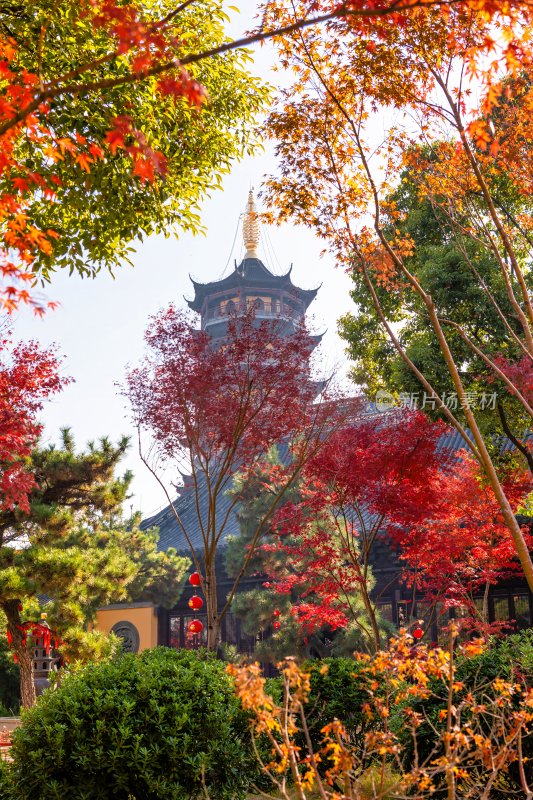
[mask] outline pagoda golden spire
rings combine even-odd
[[[258,249],[260,234],[259,221],[253,194],[253,190],[250,190],[244,215],[242,233],[243,231],[243,239],[246,250],[244,258],[258,258],[257,247]]]

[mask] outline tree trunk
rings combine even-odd
[[[490,455],[483,435],[467,400],[461,376],[438,317],[435,306],[431,297],[421,290],[420,295],[425,302],[431,323],[438,340],[440,348],[460,401],[469,428],[472,434],[479,456],[478,460],[484,470],[501,510],[505,522],[510,531],[529,589],[533,593],[533,562],[523,533],[515,517],[513,510],[502,486]]]
[[[218,609],[217,586],[215,567],[213,558],[213,563],[206,566],[206,577],[204,583],[204,595],[206,604],[207,626],[207,647],[208,651],[216,652],[220,644],[221,628],[221,620]]]
[[[208,622],[207,641],[207,649],[210,651],[216,652],[219,648],[221,636],[221,620],[217,617]]]
[[[374,639],[374,644],[378,653],[381,648],[381,636],[379,628],[377,621],[375,610],[375,606],[370,602],[368,606],[368,613],[370,618]]]
[[[361,596],[370,621],[374,641],[373,642],[375,652],[379,652],[382,644],[381,639],[381,635],[376,615],[376,608],[370,597],[366,582],[361,582]]]
[[[482,615],[482,621],[486,626],[489,622],[489,601],[490,583],[487,581],[485,585],[483,600]]]
[[[21,623],[18,600],[11,600],[2,603],[2,607],[7,619],[7,628],[12,638],[12,648],[17,656],[20,669],[20,695],[22,707],[26,709],[35,705],[36,699],[36,694],[34,681],[33,658],[31,650],[24,644],[23,632],[20,627]]]
[[[24,709],[28,709],[35,705],[36,701],[36,694],[34,680],[33,660],[31,652],[26,646],[22,646],[20,650],[16,650],[18,656],[20,669],[20,688],[21,704]]]

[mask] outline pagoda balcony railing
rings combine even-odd
[[[261,305],[255,303],[255,314],[257,318],[266,317],[278,317],[286,319],[302,320],[303,315],[302,311],[298,311],[284,304],[276,303],[268,303],[262,302]],[[217,309],[209,311],[203,315],[203,319],[204,323],[227,318],[236,312],[243,311],[253,304],[246,306],[242,305],[238,307],[236,306],[227,311],[224,309]]]

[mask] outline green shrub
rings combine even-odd
[[[310,673],[311,692],[306,708],[306,714],[309,730],[313,743],[317,744],[322,741],[321,729],[337,717],[343,724],[353,745],[357,745],[368,729],[367,719],[362,712],[362,705],[368,702],[369,698],[367,677],[364,673],[364,664],[351,658],[328,658],[323,660],[310,662],[305,665]]]
[[[9,779],[8,768],[7,764],[4,760],[0,758],[0,800],[8,800],[9,794]]]
[[[202,796],[204,786],[212,800],[243,797],[259,773],[251,748],[247,715],[242,711],[223,663],[207,654],[158,648],[138,655],[124,655],[110,662],[90,665],[66,677],[56,690],[46,692],[35,707],[25,714],[22,727],[15,733],[12,751],[14,761],[9,771],[12,787],[10,797],[14,800],[150,800],[180,800]]]
[[[368,680],[364,673],[365,665],[351,658],[335,657],[319,660],[315,660],[304,663],[304,667],[310,674],[311,691],[305,709],[306,719],[314,749],[319,749],[323,741],[322,728],[336,718],[342,722],[348,734],[350,742],[355,746],[361,743],[365,734],[369,729],[367,718],[362,711],[363,704],[368,702],[370,698],[367,688]],[[267,680],[266,688],[276,702],[281,702],[282,689],[281,678]],[[297,744],[304,746],[303,738]]]

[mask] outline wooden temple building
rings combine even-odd
[[[253,305],[257,319],[274,318],[282,322],[284,332],[289,336],[303,319],[318,290],[301,288],[292,283],[290,268],[284,275],[274,275],[258,256],[259,228],[252,193],[250,193],[243,221],[244,258],[227,277],[203,285],[193,280],[194,297],[187,301],[189,307],[200,315],[200,327],[216,339],[224,335],[229,315]],[[123,638],[125,649],[133,651],[157,645],[165,645],[178,648],[189,646],[188,625],[195,618],[202,619],[202,613],[189,609],[188,602],[194,591],[192,587],[187,586],[178,604],[169,610],[146,603],[122,604],[101,609],[98,613],[97,626],[106,631],[112,630]],[[374,591],[383,616],[397,625],[414,618],[427,618],[427,607],[401,583],[401,565],[392,547],[383,539],[375,543],[372,567],[376,583]],[[512,620],[517,629],[531,626],[533,622],[533,598],[525,582],[516,577],[491,588],[489,599],[489,621]],[[173,548],[186,554],[188,549],[171,507],[169,506],[143,521],[144,528],[158,527],[160,536],[159,545],[161,549]],[[186,478],[174,505],[195,546],[201,551],[201,540],[195,493]],[[257,639],[242,634],[240,620],[228,612],[223,622],[222,641],[237,647],[240,652],[252,653]],[[447,614],[433,616],[427,631],[430,640],[438,641],[440,630],[450,621]],[[224,578],[223,557],[217,572],[219,599],[221,606],[233,582]],[[463,445],[458,433],[447,437],[444,447],[448,453],[460,450]],[[225,536],[237,536],[240,531],[236,514],[231,512]],[[263,583],[261,576],[248,576],[241,581],[240,590],[247,590]],[[199,486],[199,506],[201,514],[207,514],[207,490],[204,494]],[[258,631],[257,637],[269,635],[269,631]],[[378,415],[376,409],[372,407],[369,412]],[[200,637],[205,637],[206,625]]]

